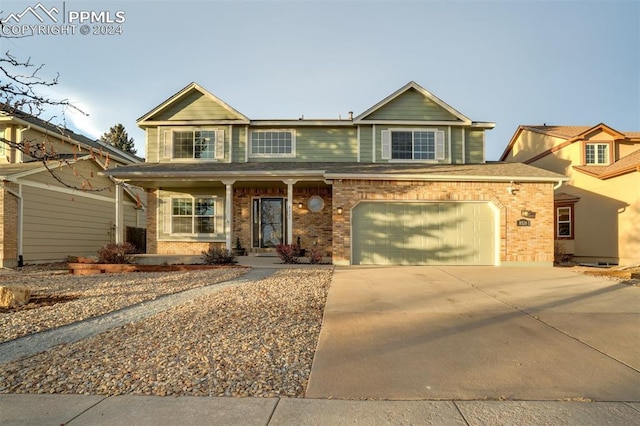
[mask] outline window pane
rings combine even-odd
[[[172,210],[174,215],[178,215],[182,216],[187,215],[191,216],[192,212],[192,199],[188,198],[177,198],[173,200],[173,206]]]
[[[561,221],[569,221],[570,219],[570,209],[568,208],[559,208],[558,211],[558,220]]]
[[[414,159],[435,159],[435,132],[414,132]]]
[[[196,201],[196,216],[214,216],[214,199],[210,198],[197,198]]]
[[[193,132],[189,131],[184,132],[173,132],[173,158],[193,158]]]
[[[195,131],[194,150],[194,158],[214,158],[215,146],[215,131]]]
[[[292,133],[288,131],[280,132],[273,131],[275,132],[253,132],[251,138],[251,154],[280,154],[285,155],[293,153]]]
[[[190,234],[193,233],[192,228],[192,219],[189,215],[189,217],[172,217],[172,233],[186,233]]]
[[[597,162],[600,164],[604,164],[608,162],[607,154],[608,152],[608,145],[604,144],[599,144],[601,145],[597,145]]]
[[[214,218],[210,217],[196,217],[196,233],[215,233],[215,225],[214,227],[215,222]]]
[[[391,143],[392,159],[412,159],[412,132],[391,132]]]
[[[570,231],[571,227],[570,228],[570,223],[559,223],[558,226],[558,236],[569,236],[571,235]]]

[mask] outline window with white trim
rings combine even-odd
[[[402,129],[400,130],[386,130],[382,131],[382,159],[397,160],[445,160],[445,139],[443,131],[418,129],[420,130]]]
[[[562,206],[556,208],[556,238],[563,239],[573,239],[573,206]]]
[[[214,197],[183,197],[177,198],[171,198],[171,234],[216,234],[216,209]]]
[[[179,159],[211,160],[216,159],[224,159],[224,130],[218,129],[173,129],[164,131],[164,158]]]
[[[585,145],[585,163],[589,165],[605,165],[609,164],[609,143],[589,143]]]
[[[267,131],[251,131],[250,155],[254,157],[291,157],[295,156],[295,134],[293,130],[280,130],[274,131],[271,130]]]

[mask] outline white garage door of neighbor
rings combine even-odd
[[[352,213],[352,264],[400,265],[495,265],[495,212],[487,202],[362,202],[355,207]]]

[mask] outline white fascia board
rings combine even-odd
[[[472,122],[470,126],[470,127],[474,128],[478,128],[491,129],[495,128],[496,124],[495,122]]]
[[[251,126],[288,126],[292,127],[307,126],[333,126],[348,127],[353,126],[354,123],[350,120],[288,120],[251,120]]]
[[[416,181],[456,181],[469,182],[473,181],[490,182],[541,182],[556,183],[560,181],[568,181],[569,179],[565,177],[552,178],[538,177],[495,176],[469,175],[452,175],[396,174],[347,174],[329,173],[324,176],[331,180],[347,179],[362,180],[387,180]]]
[[[434,121],[412,120],[358,120],[353,123],[363,125],[367,124],[390,125],[398,125],[421,126],[444,126],[473,127],[472,122],[450,121]]]
[[[229,178],[239,179],[240,178],[248,178],[254,180],[277,181],[299,177],[304,179],[315,178],[318,180],[323,180],[325,175],[323,170],[317,171],[273,171],[269,172],[259,171],[252,172],[250,171],[202,172],[183,172],[161,173],[136,172],[123,175],[115,176],[116,179],[123,180],[150,181],[154,181],[159,179],[168,180],[186,180],[184,179],[213,180],[218,181],[222,179]]]
[[[143,124],[139,124],[139,127],[145,128],[145,127],[168,126],[168,127],[175,126],[202,126],[217,125],[215,126],[238,124],[249,124],[249,120],[182,120],[164,121],[148,121]]]

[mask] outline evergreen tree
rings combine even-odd
[[[137,151],[134,147],[134,139],[129,137],[127,132],[122,124],[119,123],[114,126],[110,128],[109,132],[105,133],[101,136],[100,140],[105,143],[111,145],[124,151],[135,155]]]

